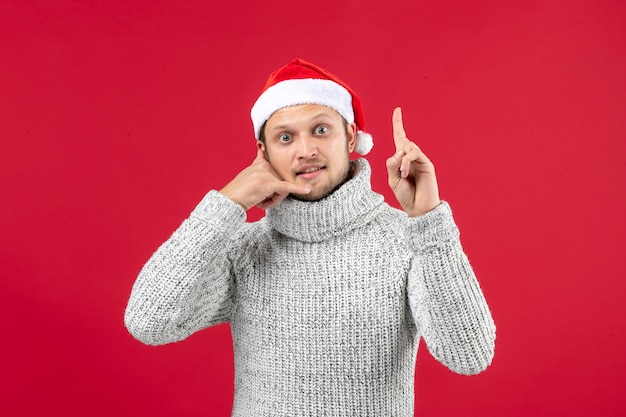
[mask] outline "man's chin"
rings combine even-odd
[[[333,186],[326,184],[326,186],[322,188],[318,189],[313,188],[309,194],[290,194],[291,197],[297,200],[302,201],[310,202],[317,201],[321,200],[327,197],[333,193],[341,187],[350,179],[354,176],[355,172],[351,163],[349,168],[344,176],[343,180],[337,183]]]
[[[313,188],[309,194],[290,194],[291,197],[297,200],[310,202],[322,200],[332,194],[344,184],[345,184],[345,180],[334,186],[327,186],[323,188],[319,189]]]
[[[322,192],[318,192],[312,191],[311,193],[307,194],[290,194],[291,197],[296,200],[309,202],[316,201],[320,200],[326,197],[334,191],[335,190],[329,190],[331,191]]]
[[[309,194],[290,194],[291,197],[300,201],[307,201],[309,202],[322,200],[332,194],[354,176],[355,172],[355,165],[350,163],[346,170],[342,180],[333,184],[326,183],[325,186],[321,181],[319,182],[315,181],[308,184],[314,186]],[[320,188],[316,188],[315,185],[320,186]]]

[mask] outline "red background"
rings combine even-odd
[[[468,252],[499,326],[494,365],[477,377],[457,376],[434,361],[422,346],[417,365],[416,414],[422,416],[621,416],[625,414],[625,280],[626,3],[619,1],[333,1],[151,1],[139,2],[19,1],[0,1],[0,227],[2,416],[64,415],[69,416],[228,416],[232,402],[232,348],[227,324],[201,332],[181,343],[154,348],[135,342],[123,327],[122,315],[134,278],[151,253],[170,234],[210,188],[220,188],[256,155],[248,112],[270,72],[297,56],[313,61],[344,78],[361,95],[375,146],[370,156],[374,188],[397,205],[386,185],[385,160],[393,151],[390,119],[393,106],[402,105],[408,135],[420,144],[437,166],[442,197],[451,203]]]

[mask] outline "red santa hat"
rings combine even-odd
[[[301,59],[296,59],[287,65],[277,70],[270,75],[261,94],[253,106],[251,112],[251,116],[254,127],[255,137],[259,139],[261,128],[274,112],[285,107],[303,104],[317,104],[326,106],[335,110],[349,123],[355,123],[357,128],[357,138],[354,151],[364,156],[373,148],[373,140],[371,135],[365,132],[365,121],[361,101],[351,88],[337,77],[325,70]]]

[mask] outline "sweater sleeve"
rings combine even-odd
[[[479,373],[488,367],[493,358],[495,345],[495,325],[483,294],[468,259],[461,246],[458,229],[453,219],[449,205],[443,201],[439,206],[423,216],[409,219],[409,233],[415,254],[409,275],[408,290],[409,303],[414,319],[424,338],[429,351],[436,359],[455,372],[468,375]]]
[[[210,191],[168,240],[164,242],[145,264],[134,283],[124,317],[126,327],[134,337],[145,344],[158,345],[179,341],[199,330],[228,320],[230,314],[233,280],[227,254],[228,240],[245,222],[245,213],[241,207],[216,191]]]

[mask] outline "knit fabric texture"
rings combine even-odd
[[[287,198],[257,222],[246,222],[244,209],[218,192],[211,190],[170,238],[150,257],[134,284],[125,315],[125,323],[132,336],[147,344],[156,345],[179,341],[197,331],[222,322],[230,322],[235,356],[235,394],[232,415],[237,417],[268,416],[414,416],[414,374],[418,343],[422,336],[434,357],[453,371],[462,374],[476,374],[490,365],[494,351],[495,327],[485,299],[462,247],[449,205],[444,202],[424,216],[412,218],[385,203],[382,196],[371,190],[369,163],[358,158],[355,176],[326,198],[312,203]]]

